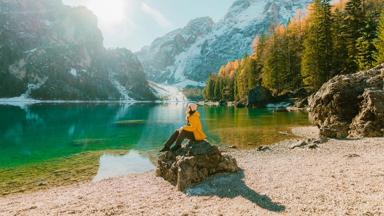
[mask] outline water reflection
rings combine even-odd
[[[0,155],[0,168],[3,168],[39,162],[70,156],[81,152],[105,150],[126,150],[135,149],[141,152],[156,152],[160,149],[162,144],[174,130],[184,124],[185,103],[177,104],[37,104],[22,108],[10,106],[0,106]],[[308,119],[305,114],[295,113],[274,113],[266,109],[239,109],[224,107],[200,107],[201,121],[210,141],[216,144],[238,145],[240,147],[246,147],[270,143],[286,137],[278,132],[292,126],[308,124]]]
[[[119,155],[105,154],[100,157],[99,168],[97,174],[92,181],[99,181],[105,179],[111,178],[112,177],[123,176],[128,174],[145,172],[153,170],[155,167],[149,158],[145,157],[141,155],[137,151],[131,150],[125,155]]]
[[[11,106],[0,106],[0,152],[2,156],[0,159],[0,167],[6,167],[29,163],[44,161],[55,158],[67,156],[86,151],[110,149],[130,149],[133,145],[137,145],[140,137],[142,136],[143,125],[128,128],[116,127],[115,122],[119,120],[128,119],[137,119],[146,120],[154,105],[147,105],[139,104],[135,105],[105,104],[36,104],[31,106],[22,108]],[[103,142],[88,142],[90,140],[103,140]],[[86,139],[87,142],[81,142]]]
[[[161,146],[166,140],[176,129],[181,127],[185,122],[184,118],[185,112],[185,104],[181,103],[175,104],[163,104],[153,107],[148,115],[147,120],[147,124],[143,127],[142,132],[137,144],[148,149],[152,146]]]
[[[242,148],[251,148],[266,144],[270,144],[289,138],[293,137],[293,135],[286,135],[290,127],[309,124],[307,114],[297,112],[293,113],[283,112],[274,112],[268,109],[238,109],[231,107],[219,107],[215,109],[204,108],[205,119],[206,126],[209,136],[210,141],[217,144],[235,145]]]

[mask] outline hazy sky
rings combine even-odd
[[[104,36],[104,45],[108,47],[125,47],[130,49],[136,51],[145,45],[149,45],[155,38],[165,34],[174,29],[185,26],[191,19],[204,16],[210,16],[216,21],[222,18],[234,0],[62,0],[65,4],[77,6],[81,5],[85,6],[94,12],[98,16],[99,24]]]

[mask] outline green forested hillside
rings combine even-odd
[[[303,89],[309,94],[320,88],[322,84],[335,75],[352,73],[370,68],[384,62],[384,1],[378,0],[354,0],[344,1],[331,5],[330,0],[314,0],[305,12],[300,11],[292,18],[287,26],[277,25],[272,26],[268,34],[255,37],[253,45],[253,54],[242,59],[231,62],[221,67],[218,73],[214,73],[209,78],[204,93],[205,99],[218,101],[222,100],[229,101],[239,101],[246,102],[249,92],[257,86],[262,86],[271,91],[272,95],[277,96]]]

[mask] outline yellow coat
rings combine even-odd
[[[195,113],[188,117],[188,120],[189,124],[184,126],[183,125],[183,130],[193,132],[196,141],[201,141],[207,138],[203,131],[200,119],[200,116],[198,112],[196,111]]]

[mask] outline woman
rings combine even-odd
[[[192,103],[190,103],[187,107],[186,117],[187,125],[185,125],[179,129],[175,131],[164,145],[164,148],[160,151],[162,152],[171,150],[170,149],[170,148],[174,142],[176,142],[175,146],[172,149],[174,151],[180,148],[183,141],[183,140],[187,138],[187,139],[195,141],[201,141],[205,139],[206,137],[202,129],[202,125],[201,125],[199,112],[197,110],[197,105]]]

